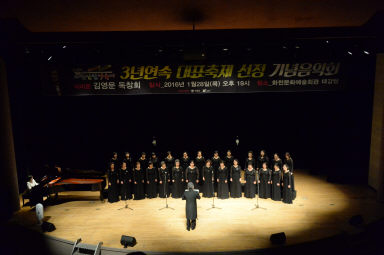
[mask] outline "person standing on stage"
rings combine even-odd
[[[289,165],[285,164],[283,166],[283,181],[281,185],[282,185],[283,195],[283,202],[288,204],[292,204],[292,195],[291,178],[291,174],[288,168],[288,166]]]
[[[281,179],[281,170],[278,163],[277,162],[274,166],[274,171],[272,171],[271,186],[271,196],[272,200],[277,201],[281,201],[281,185],[280,187]]]
[[[245,168],[243,169],[247,169],[250,162],[252,164],[253,168],[256,168],[256,164],[255,159],[253,155],[253,151],[249,150],[251,151],[248,151],[248,155],[246,161],[245,159],[246,164],[245,162]]]
[[[218,177],[217,181],[218,183],[218,188],[217,197],[221,199],[225,199],[229,198],[228,178],[228,170],[224,163],[224,161],[222,161],[221,160],[220,165],[218,172]]]
[[[153,152],[151,153],[151,157],[150,161],[153,163],[153,167],[157,169],[160,167],[160,163],[158,158],[155,152]]]
[[[181,159],[181,166],[185,174],[185,171],[189,165],[190,161],[190,157],[189,157],[187,152],[185,152],[187,151],[183,152],[183,155]]]
[[[172,177],[172,167],[173,169],[175,159],[174,158],[172,155],[171,151],[168,151],[167,154],[166,158],[163,160],[165,161],[168,172],[168,173],[170,176],[171,179]]]
[[[161,162],[161,166],[159,169],[159,196],[160,198],[164,198],[169,197],[170,193],[169,187],[170,181],[170,174],[165,161],[163,161]]]
[[[293,173],[294,169],[293,164],[293,160],[289,152],[286,152],[285,155],[285,164],[286,164],[291,175],[291,185],[292,195],[292,199],[293,201],[296,197],[296,194],[294,178]]]
[[[133,167],[132,163],[132,159],[130,155],[130,152],[125,152],[125,156],[123,160],[121,161],[124,162],[125,162],[128,169],[132,171]]]
[[[260,175],[259,184],[259,198],[270,198],[270,194],[271,188],[270,190],[271,176],[271,170],[267,168],[267,162],[262,163],[262,167],[259,171],[259,177]]]
[[[199,177],[199,171],[195,164],[193,160],[191,160],[190,163],[189,168],[188,166],[185,172],[185,177],[186,183],[192,182],[194,185],[195,189],[198,189]]]
[[[146,190],[147,198],[156,198],[157,196],[157,191],[158,171],[156,167],[154,167],[154,165],[152,161],[149,161],[148,163],[148,167],[146,170]]]
[[[229,171],[230,173],[231,168],[233,165],[234,157],[232,155],[231,150],[227,150],[227,154],[223,160],[224,160],[224,163],[227,168],[228,172],[228,180],[229,181],[230,181],[230,176]],[[229,182],[228,182],[228,186],[229,184]]]
[[[200,183],[202,183],[203,173],[203,167],[205,164],[205,159],[202,154],[202,152],[200,149],[198,152],[197,150],[197,155],[195,159],[195,165],[197,168],[199,172],[199,179]],[[195,189],[197,187],[195,183],[194,185]]]
[[[260,170],[262,167],[263,163],[267,163],[267,167],[268,167],[269,161],[269,159],[267,155],[266,154],[265,150],[261,150],[260,152],[260,156],[257,159],[257,163],[256,161],[257,165],[257,170]]]
[[[108,171],[108,202],[112,203],[120,201],[119,200],[119,188],[118,190],[119,184],[118,173],[115,169],[115,165],[112,161],[110,164],[110,167]]]
[[[110,168],[110,164],[113,163],[115,164],[113,165],[117,168],[119,165],[118,154],[117,152],[113,152],[112,155],[112,157],[109,161],[108,165],[108,169]]]
[[[131,190],[132,184],[131,186],[133,176],[132,175],[132,170],[127,167],[127,165],[126,161],[123,161],[122,164],[119,175],[120,185],[120,190],[121,200],[125,200],[132,199],[132,188]]]
[[[137,163],[136,161],[136,166],[133,172],[134,186],[134,200],[140,200],[145,198],[144,186],[145,180],[145,174],[144,170],[141,167],[140,161],[138,161]]]
[[[217,185],[218,171],[220,164],[221,159],[219,155],[219,153],[216,149],[216,151],[214,151],[214,154],[211,160],[212,162],[212,166],[214,170],[214,191],[218,192],[217,191]]]
[[[232,199],[233,198],[240,198],[242,197],[241,184],[241,168],[237,159],[233,159],[233,164],[230,169],[230,180],[231,184],[230,188],[231,192],[230,191]]]
[[[177,158],[175,161],[175,165],[172,169],[172,197],[175,198],[180,198],[182,195],[184,191],[184,176],[183,171],[180,165],[180,162]]]
[[[203,168],[203,182],[204,180],[203,189],[203,196],[209,198],[213,197],[214,195],[214,186],[213,188],[214,182],[214,171],[212,166],[211,165],[211,160],[207,160],[206,163],[206,164]]]
[[[200,199],[200,197],[199,192],[195,191],[194,190],[194,186],[192,182],[188,182],[188,190],[184,192],[183,196],[182,197],[183,200],[186,200],[186,212],[187,226],[187,230],[190,231],[190,229],[194,230],[196,226],[197,212],[197,206],[196,199]]]
[[[273,168],[275,164],[276,166],[276,164],[278,165],[280,170],[282,169],[282,167],[283,163],[281,159],[277,153],[274,153],[274,156],[272,162],[272,164]]]
[[[140,166],[143,171],[145,171],[146,168],[147,170],[148,164],[148,160],[146,156],[146,154],[147,153],[143,152],[142,151],[141,156],[138,161],[140,162]]]
[[[257,173],[257,172],[254,167],[254,166],[250,160],[248,163],[247,169],[246,169],[244,174],[245,182],[244,196],[247,198],[255,198],[256,190],[257,186],[256,182],[258,178]]]

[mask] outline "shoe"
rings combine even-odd
[[[190,227],[187,227],[187,230],[190,231]]]
[[[195,226],[192,226],[192,230],[196,229],[195,228]]]

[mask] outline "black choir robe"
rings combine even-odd
[[[215,181],[216,183],[216,180],[218,176],[219,175],[217,175],[220,164],[221,159],[220,157],[214,158],[216,157],[212,157],[211,162],[212,160],[212,166],[214,170],[214,175]]]
[[[269,160],[268,156],[264,155],[264,157],[259,156],[257,159],[256,165],[257,169],[261,169],[264,162],[268,163],[267,164],[267,169],[269,166]]]
[[[157,169],[158,168],[160,167],[160,163],[158,157],[153,158],[152,156],[150,160],[153,164],[153,167]]]
[[[143,169],[147,169],[148,165],[148,161],[147,158],[143,159],[140,157],[138,161],[140,162],[140,168]]]
[[[285,159],[285,164],[287,164],[289,172],[290,172],[291,176],[291,180],[292,196],[293,201],[296,197],[296,194],[294,178],[293,172],[294,170],[293,164],[293,160],[291,157],[289,160]]]
[[[247,158],[245,161],[245,168],[243,169],[247,169],[248,168],[248,164],[251,163],[253,168],[257,168],[256,167],[255,159],[253,158]]]
[[[275,160],[274,158],[272,161],[271,168],[272,166],[272,170],[276,164],[279,166],[279,169],[282,169],[283,164],[281,159]]]
[[[118,172],[115,170],[109,170],[108,173],[108,180],[109,184],[108,189],[108,202],[112,203],[120,201],[119,200],[119,185]]]
[[[247,198],[254,198],[256,193],[256,187],[257,187],[255,183],[256,182],[258,178],[257,176],[257,172],[254,168],[250,170],[247,168],[245,171],[244,176],[246,182],[245,185],[244,192],[244,196]]]
[[[127,158],[126,156],[122,161],[123,162],[125,162],[128,169],[132,172],[133,167],[134,168],[133,166],[131,157]]]
[[[184,178],[183,171],[181,167],[175,168],[177,167],[173,167],[172,170],[172,197],[175,198],[180,198],[184,192]]]
[[[172,168],[174,167],[174,163],[175,159],[174,157],[168,158],[170,157],[166,157],[164,160],[166,164],[166,167],[168,171],[168,173],[170,177],[171,179],[172,177]]]
[[[126,169],[120,169],[119,177],[120,185],[120,190],[121,200],[125,200],[132,199],[132,192],[133,194],[132,185],[132,180],[133,178],[132,169],[131,169],[127,167]]]
[[[259,172],[260,179],[259,190],[259,198],[270,198],[270,184],[267,183],[270,182],[271,178],[271,170],[269,169],[260,169]]]
[[[146,190],[147,198],[156,198],[157,196],[157,188],[158,176],[158,172],[157,168],[153,167],[152,169],[148,168],[146,170]]]
[[[234,198],[238,198],[242,197],[241,184],[240,180],[241,176],[241,167],[238,165],[237,167],[233,166],[231,166],[230,174],[230,178],[232,178],[232,180],[230,188],[231,197]]]
[[[205,164],[205,160],[204,157],[202,157],[200,158],[196,157],[194,162],[196,167],[198,168],[199,174],[199,179],[200,183],[202,183],[203,173],[203,168]]]
[[[197,167],[195,166],[194,168],[188,167],[185,172],[185,180],[194,184],[194,189],[199,189],[198,186],[197,180],[199,180],[199,171]]]
[[[144,186],[145,176],[144,170],[140,169],[141,170],[134,169],[133,174],[134,178],[134,182],[137,182],[135,183],[134,184],[134,200],[140,200],[145,198]]]
[[[186,218],[189,220],[195,220],[197,217],[197,206],[196,199],[200,199],[200,197],[199,192],[192,190],[188,190],[184,192],[182,198],[184,200],[186,200]]]
[[[289,187],[287,186],[291,185],[291,173],[288,171],[285,173],[283,173],[283,188],[282,186],[283,194],[283,202],[285,203],[292,204],[292,199],[293,201],[292,194],[292,188],[291,186]]]
[[[227,167],[222,168],[219,168],[218,175],[218,195],[217,193],[218,198],[225,199],[229,198],[228,178],[228,171]]]
[[[271,196],[272,200],[276,201],[280,201],[281,199],[281,172],[280,170],[276,171],[274,170],[272,171],[272,175],[271,182],[272,180],[271,189]]]
[[[214,194],[214,179],[213,181],[214,175],[214,170],[212,166],[208,167],[204,166],[203,169],[203,176],[205,180],[204,179],[203,190],[203,196],[206,197],[211,198]]]
[[[186,157],[182,157],[180,161],[180,165],[184,171],[185,173],[185,171],[189,165],[190,163],[190,158],[188,157],[184,158]]]
[[[170,174],[168,170],[168,168],[159,168],[159,197],[162,198],[169,197],[170,193],[169,184],[170,186]]]
[[[227,157],[229,156],[225,156],[224,160],[223,158],[224,163],[228,170],[228,172],[231,168],[233,164],[234,158],[233,156]]]

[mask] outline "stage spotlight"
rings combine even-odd
[[[205,55],[205,53],[202,53],[201,56],[204,57]]]
[[[350,55],[352,55],[352,52],[348,51],[347,53]]]
[[[48,59],[49,62],[52,58],[52,57],[51,55]]]
[[[236,138],[235,142],[238,147],[239,144],[239,137],[237,135]]]
[[[297,45],[296,44],[295,48],[298,49],[301,47]]]
[[[152,145],[155,146],[156,146],[157,143],[156,138],[154,135],[153,138]]]
[[[284,232],[279,232],[281,233],[276,233],[271,235],[270,238],[271,243],[275,245],[280,245],[285,243],[286,241],[286,237]]]
[[[368,51],[364,50],[364,52],[363,50],[364,54],[369,55],[370,53]]]
[[[224,48],[221,50],[225,51],[228,51],[228,48]]]
[[[326,40],[326,43],[329,44],[329,42],[330,41]]]
[[[124,248],[126,248],[129,246],[132,247],[136,245],[137,243],[135,238],[134,237],[122,235],[121,237],[121,241],[120,242],[122,246],[123,244]]]
[[[68,46],[65,45],[63,45],[62,48],[64,49]]]
[[[287,49],[287,47],[286,46],[282,46],[283,49]]]

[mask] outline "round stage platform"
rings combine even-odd
[[[367,224],[384,216],[384,205],[375,201],[375,192],[366,186],[358,186],[334,184],[326,182],[325,178],[311,175],[304,171],[296,171],[295,176],[295,185],[298,192],[296,200],[291,204],[262,199],[258,200],[263,209],[253,209],[257,200],[244,198],[221,200],[215,200],[215,205],[222,209],[211,209],[212,199],[203,198],[198,201],[198,215],[197,228],[193,231],[186,231],[185,210],[185,200],[169,198],[169,206],[175,209],[158,210],[165,206],[165,199],[148,199],[137,201],[128,201],[129,206],[134,210],[124,209],[125,204],[123,200],[117,203],[100,202],[98,192],[79,191],[61,193],[56,203],[45,208],[45,216],[56,226],[56,230],[48,235],[73,241],[81,237],[84,243],[96,244],[102,240],[103,246],[121,248],[120,239],[121,235],[135,236],[138,245],[127,250],[170,252],[199,252],[240,251],[271,247],[270,235],[279,232],[285,232],[287,239],[287,245],[311,241],[332,236],[344,232],[351,232],[356,231],[355,227],[349,225],[348,221],[352,215],[361,214]],[[34,211],[25,206],[13,219],[24,225],[34,225]]]

